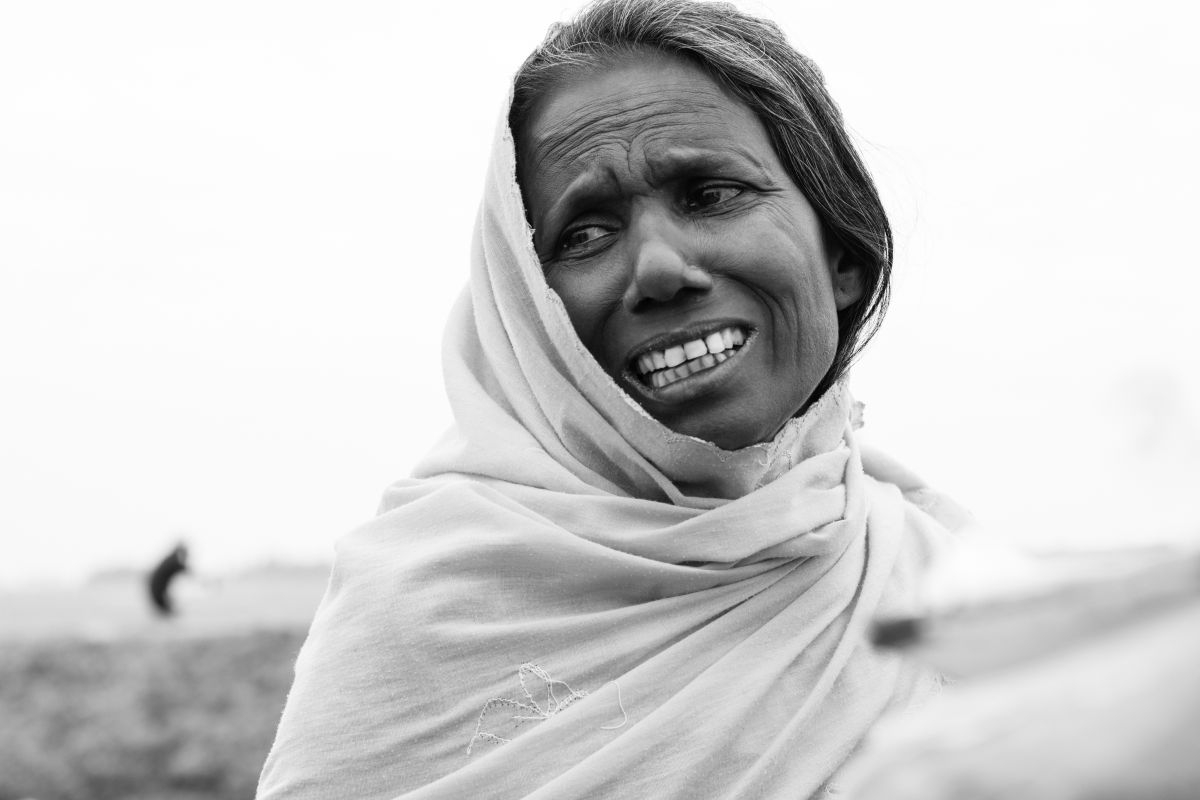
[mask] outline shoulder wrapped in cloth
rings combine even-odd
[[[731,452],[669,431],[625,395],[585,350],[557,296],[545,284],[516,182],[513,137],[501,119],[474,238],[470,282],[448,325],[443,366],[457,424],[410,478],[388,489],[379,517],[340,541],[330,585],[296,665],[296,678],[260,786],[260,798],[541,798],[803,798],[821,792],[878,717],[928,690],[936,679],[899,659],[870,650],[863,633],[873,615],[908,603],[920,573],[962,514],[890,461],[861,452],[851,424],[853,402],[839,383],[771,442]]]

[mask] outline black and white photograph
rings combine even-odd
[[[1200,800],[1200,261],[1191,242],[1200,205],[1200,54],[1192,15],[1182,3],[763,0],[532,0],[516,3],[46,1],[0,3],[0,537],[0,800]]]

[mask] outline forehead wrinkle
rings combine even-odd
[[[665,98],[656,91],[643,92],[639,95],[619,94],[576,110],[535,137],[531,150],[535,160],[544,164],[560,161],[570,163],[593,149],[614,143],[627,151],[636,139],[656,131],[695,122],[698,117],[720,122],[722,118],[721,108],[712,102],[713,92],[705,90],[680,88],[672,92],[673,96]],[[632,127],[633,135],[627,135]]]

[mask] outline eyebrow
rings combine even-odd
[[[535,233],[541,233],[544,228],[556,228],[561,226],[561,221],[571,216],[571,212],[577,207],[583,198],[610,197],[616,194],[618,182],[614,173],[608,168],[592,168],[587,169],[572,179],[549,207],[541,220],[534,220],[544,224],[535,227]]]
[[[726,148],[674,146],[648,156],[651,177],[655,182],[664,183],[674,179],[681,175],[699,172],[719,172],[733,168],[751,167],[760,181],[771,182],[770,173],[765,164],[743,147],[736,145]]]
[[[673,146],[647,156],[651,180],[657,184],[667,183],[683,175],[708,172],[718,173],[731,168],[751,168],[757,179],[768,184],[775,183],[765,164],[744,148],[737,146],[721,150],[704,147]],[[586,168],[572,179],[548,208],[541,221],[545,227],[556,228],[562,219],[569,216],[583,198],[600,199],[618,194],[618,180],[610,168]]]

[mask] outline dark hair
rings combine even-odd
[[[839,342],[833,365],[810,399],[816,399],[841,376],[878,328],[888,305],[893,248],[892,233],[876,187],[845,131],[841,113],[825,88],[823,76],[814,63],[791,47],[781,29],[773,22],[747,15],[728,3],[685,0],[599,0],[585,7],[571,22],[554,24],[541,45],[527,58],[517,75],[509,120],[514,136],[520,137],[534,103],[575,68],[593,66],[611,56],[645,47],[680,56],[700,66],[756,114],[769,134],[776,153],[821,220],[827,234],[837,238],[850,262],[861,266],[866,282],[862,298],[839,313]]]

